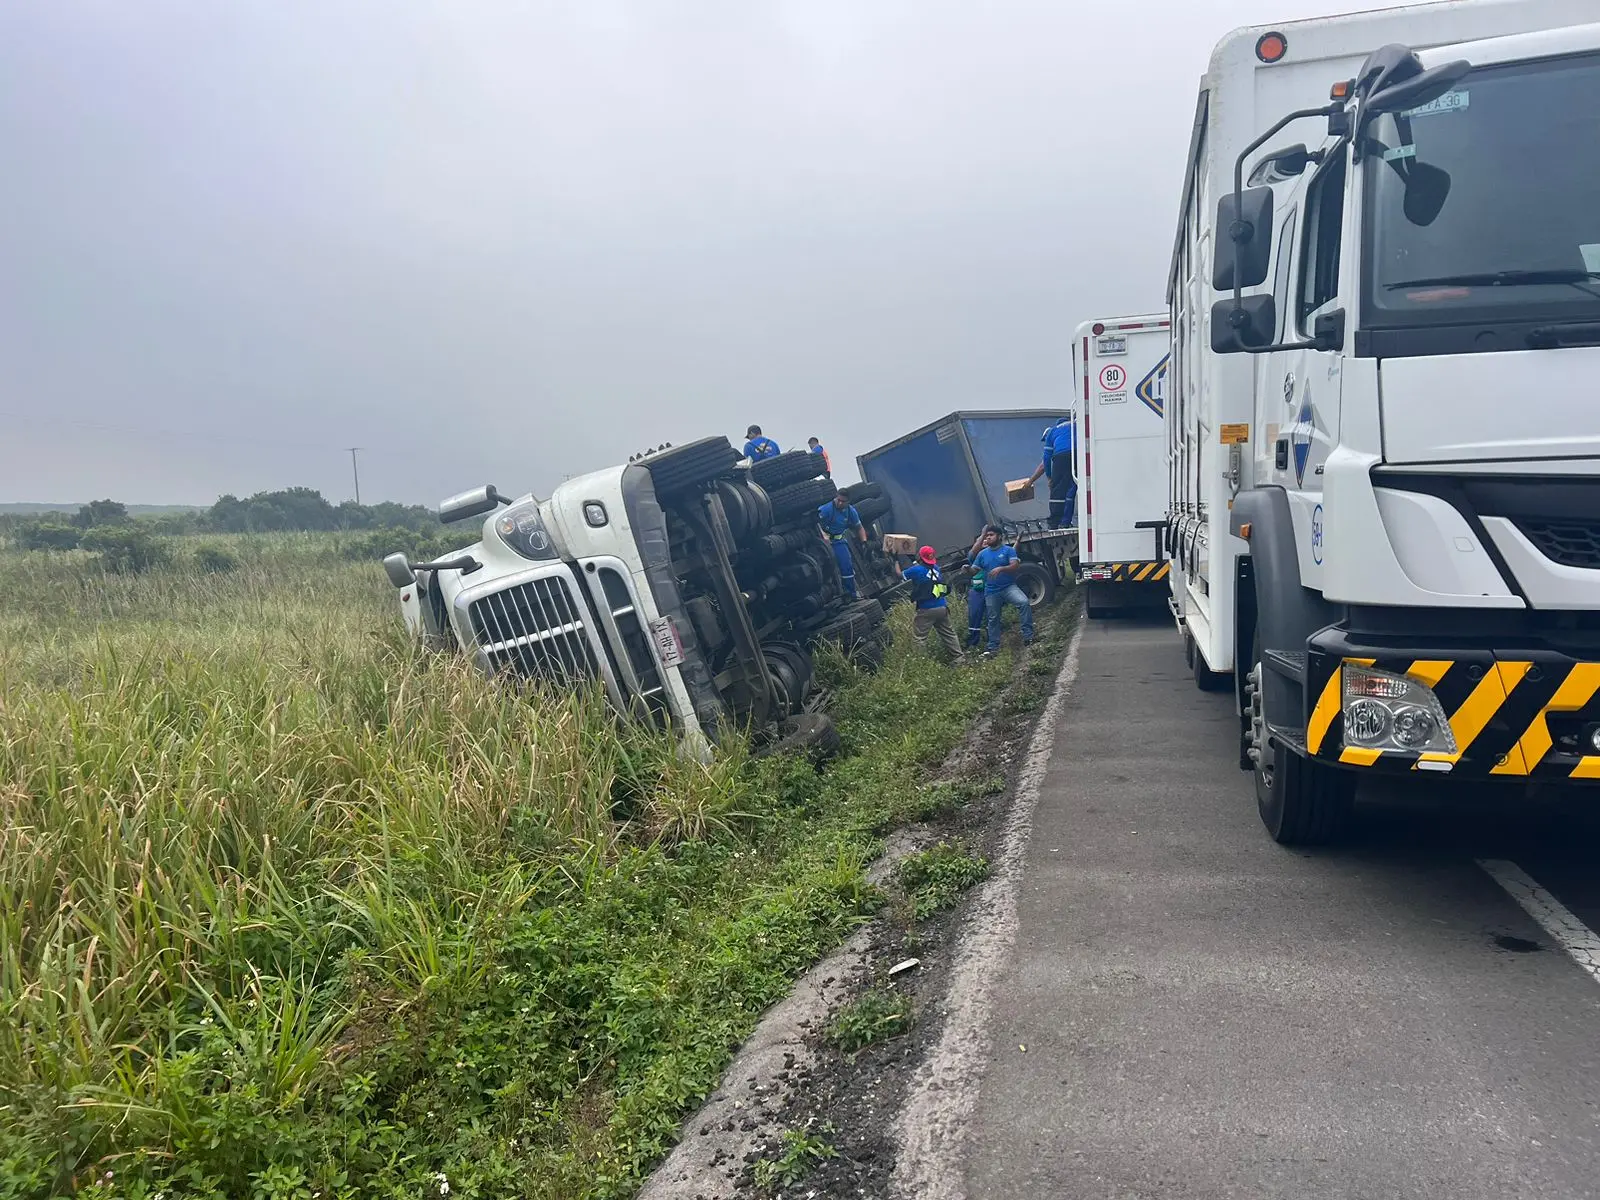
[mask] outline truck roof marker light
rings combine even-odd
[[[1255,44],[1255,56],[1263,63],[1270,64],[1278,62],[1287,54],[1287,40],[1281,32],[1273,31],[1262,34]]]
[[[1250,522],[1245,522],[1240,525],[1238,536],[1242,539],[1248,541],[1250,540],[1252,526]]]
[[[1351,96],[1353,80],[1335,82],[1331,87],[1329,95],[1330,100],[1341,101],[1347,100]]]
[[[1097,322],[1092,325],[1091,330],[1094,335],[1098,336],[1104,333],[1106,328],[1104,324],[1100,322]]]

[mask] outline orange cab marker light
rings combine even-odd
[[[1348,99],[1351,93],[1352,81],[1347,80],[1334,83],[1330,89],[1330,100],[1343,100]]]
[[[1258,40],[1255,47],[1255,52],[1258,59],[1264,63],[1276,63],[1285,56],[1287,49],[1287,44],[1285,36],[1277,31],[1264,33]]]
[[[1249,541],[1251,534],[1251,523],[1247,522],[1240,524],[1239,537],[1244,540]]]

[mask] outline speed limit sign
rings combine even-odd
[[[1099,373],[1099,383],[1102,390],[1108,392],[1114,392],[1122,390],[1126,385],[1127,376],[1126,371],[1121,365],[1113,363],[1102,367]]]

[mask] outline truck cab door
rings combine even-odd
[[[1256,458],[1256,481],[1282,487],[1289,498],[1303,585],[1319,588],[1323,555],[1322,489],[1323,466],[1339,438],[1343,351],[1301,347],[1270,352],[1257,367],[1258,426],[1262,431],[1262,452]],[[1274,281],[1279,317],[1278,342],[1292,344],[1312,341],[1318,320],[1340,310],[1340,275],[1348,155],[1342,153],[1320,165],[1283,221]]]

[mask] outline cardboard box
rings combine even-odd
[[[917,540],[914,535],[890,533],[883,536],[883,551],[888,554],[897,555],[915,555],[919,549]]]
[[[1032,499],[1035,494],[1033,482],[1027,479],[1006,482],[1005,488],[1008,502],[1013,504],[1022,502]]]

